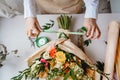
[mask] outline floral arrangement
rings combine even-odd
[[[45,52],[39,57],[41,58],[39,58],[34,61],[33,62],[33,63],[29,68],[22,72],[26,78],[27,80],[27,78],[32,76],[32,78],[47,78],[47,80],[51,80],[60,77],[58,76],[62,76],[64,80],[67,80],[69,77],[69,79],[71,78],[73,80],[91,80],[93,79],[93,75],[91,74],[90,76],[89,72],[91,69],[91,68],[84,60],[80,60],[80,59],[71,53],[69,53],[60,49],[57,46],[52,48],[51,47],[50,51]],[[16,80],[18,80],[17,78]],[[19,80],[21,80],[20,78]]]
[[[84,52],[71,42],[69,38],[66,34],[66,33],[75,34],[81,34],[83,35],[86,30],[84,27],[80,29],[83,31],[81,33],[73,32],[69,32],[63,33],[65,32],[59,32],[53,31],[52,32],[63,34],[65,35],[63,36],[59,36],[59,39],[55,40],[52,41],[48,43],[41,47],[39,47],[41,48],[27,59],[27,60],[29,67],[26,69],[22,71],[21,70],[19,75],[12,78],[10,79],[13,80],[23,80],[21,79],[29,80],[33,80],[33,79],[37,80],[41,79],[50,80],[100,80],[100,78],[95,78],[96,73],[100,75],[105,76],[108,80],[107,74],[105,73],[103,73],[103,63],[97,62],[97,64],[96,65],[92,64],[92,63],[89,59],[84,53]],[[57,18],[58,24],[59,24],[59,28],[61,28],[65,30],[69,28],[70,26],[71,21],[71,17],[65,15],[61,15],[61,16]],[[89,41],[86,41],[86,43],[88,46],[90,42],[91,43],[90,39]],[[45,30],[42,31],[47,32],[51,32],[51,31]]]

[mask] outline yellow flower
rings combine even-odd
[[[56,60],[62,63],[65,63],[66,59],[66,58],[65,54],[61,51],[57,51],[59,52],[56,52]]]

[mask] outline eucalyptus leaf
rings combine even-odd
[[[45,24],[50,26],[52,24],[49,23],[47,23]]]
[[[73,80],[77,80],[73,70],[71,68],[70,73]]]
[[[84,43],[85,46],[89,46],[89,43],[90,45],[92,41],[89,39],[87,40],[85,40]]]
[[[70,75],[70,71],[64,76],[64,80],[68,80],[68,79]]]
[[[98,60],[96,64],[95,64],[98,69],[102,71],[104,71],[104,63],[99,61]]]
[[[47,30],[54,26],[54,21],[52,20],[49,21],[52,23],[46,23],[46,24],[42,26],[42,30]]]
[[[87,31],[86,27],[81,27],[80,30],[84,32],[88,32]]]
[[[106,41],[104,41],[107,46],[108,42]]]
[[[84,71],[84,75],[85,74],[88,72],[86,71],[88,68],[92,68],[83,60],[81,60],[81,66]]]

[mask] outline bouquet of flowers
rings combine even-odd
[[[98,62],[100,65],[96,65],[93,64],[83,51],[79,48],[73,43],[71,41],[69,38],[69,34],[78,34],[83,35],[86,30],[85,28],[81,28],[82,32],[69,32],[68,30],[70,26],[71,21],[71,17],[70,17],[66,15],[61,15],[61,16],[57,18],[57,19],[59,26],[60,30],[58,31],[53,31],[52,32],[59,33],[59,38],[55,40],[53,40],[49,42],[43,46],[40,47],[38,51],[37,51],[32,55],[27,58],[27,62],[29,67],[26,69],[22,71],[21,71],[19,75],[12,78],[12,80],[21,80],[24,78],[25,80],[29,79],[33,80],[33,79],[37,80],[41,79],[50,80],[100,80],[100,75],[102,75],[106,77],[107,79],[107,74],[103,73],[103,71],[102,71],[100,66],[101,65],[104,65]],[[44,28],[43,32],[51,32],[51,31],[45,30],[45,28]]]

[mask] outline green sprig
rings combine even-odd
[[[84,43],[85,46],[90,46],[88,45],[92,43],[92,42],[89,38],[88,40],[85,40]]]
[[[42,26],[42,30],[45,31],[43,30],[47,30],[54,26],[54,21],[52,20],[50,20],[50,23],[46,23],[46,24]]]

